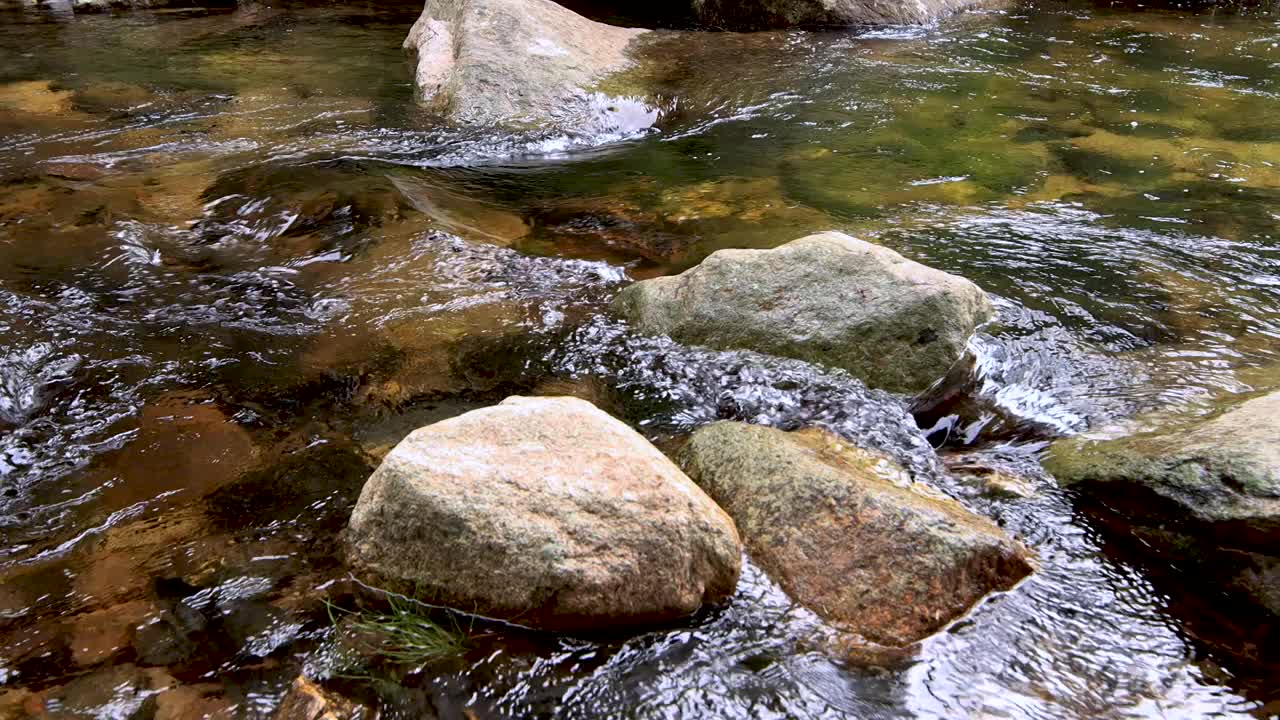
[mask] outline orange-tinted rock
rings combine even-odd
[[[1028,552],[989,520],[969,512],[952,499],[922,490],[889,458],[848,444],[817,428],[789,433],[770,428],[721,421],[696,431],[682,452],[686,472],[734,518],[753,559],[798,602],[839,627],[880,645],[903,646],[919,641],[959,617],[989,592],[1008,589],[1034,569]]]
[[[274,720],[344,720],[356,716],[360,706],[349,700],[327,691],[303,676],[298,676],[294,681],[274,716]]]

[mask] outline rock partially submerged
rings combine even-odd
[[[491,125],[593,125],[602,130],[611,125],[639,124],[646,127],[656,119],[656,112],[640,107],[641,103],[611,99],[593,90],[599,82],[631,65],[628,48],[647,31],[605,25],[585,18],[549,0],[428,0],[403,45],[416,54],[415,84],[420,101],[458,122]]]
[[[1043,465],[1060,483],[1078,488],[1087,498],[1101,501],[1110,519],[1120,519],[1147,549],[1204,578],[1206,572],[1225,581],[1226,588],[1277,615],[1280,610],[1280,391],[1252,399],[1213,418],[1112,439],[1083,435],[1056,442],[1046,457]]]
[[[989,0],[693,0],[694,11],[705,26],[734,30],[758,30],[800,27],[815,27],[894,24],[926,24],[969,7],[992,4]]]
[[[723,349],[746,349],[843,368],[872,386],[899,392],[923,391],[959,360],[976,326],[994,315],[986,294],[969,280],[918,264],[891,250],[832,231],[803,237],[771,250],[724,250],[713,253],[699,265],[679,275],[642,281],[626,288],[615,300],[614,307],[643,333],[668,335],[677,341]]]
[[[734,590],[740,569],[741,547],[733,522],[666,457],[630,428],[578,398],[510,398],[502,403],[418,429],[392,450],[367,483],[350,520],[347,545],[357,576],[380,587],[412,594],[419,599],[545,629],[561,631],[601,631],[662,623],[691,615],[705,604],[723,602]]]
[[[363,717],[368,710],[352,701],[327,691],[300,674],[293,682],[274,715],[274,720],[344,720]]]
[[[880,645],[903,647],[932,634],[968,610],[987,593],[1010,588],[1033,569],[1028,552],[989,521],[966,510],[953,500],[915,487],[901,468],[884,456],[848,444],[817,428],[792,433],[734,422],[718,422],[696,431],[681,454],[685,469],[734,519],[754,560],[796,601],[842,628]]]

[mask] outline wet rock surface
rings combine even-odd
[[[274,715],[274,720],[351,720],[365,716],[368,710],[349,700],[327,691],[304,676],[299,676],[292,683],[284,699]]]
[[[26,703],[26,709],[36,711],[27,717],[40,718],[106,717],[139,720],[156,716],[157,696],[178,684],[163,670],[156,668],[141,668],[131,664],[120,664],[75,679],[61,687],[48,691],[39,703]]]
[[[1056,442],[1044,460],[1045,468],[1062,483],[1079,490],[1086,502],[1140,538],[1151,550],[1191,570],[1225,578],[1223,589],[1248,599],[1272,614],[1280,615],[1280,553],[1275,550],[1280,528],[1280,392],[1252,398],[1208,420],[1174,421],[1172,426],[1110,440],[1084,435]]]
[[[680,454],[687,473],[733,517],[754,560],[797,601],[838,626],[879,645],[906,646],[932,634],[968,610],[989,592],[1009,589],[1034,569],[1028,552],[987,519],[970,512],[951,499],[912,483],[905,471],[881,454],[864,450],[816,428],[792,432],[723,421],[695,431]]]
[[[377,587],[409,593],[419,599],[545,629],[598,632],[674,621],[727,598],[733,591],[739,571],[740,544],[732,521],[663,455],[632,430],[580,399],[513,397],[499,404],[416,430],[391,452],[365,486],[348,527],[348,554],[358,576]]]
[[[874,386],[901,393],[923,390],[946,373],[960,357],[976,326],[991,317],[993,310],[984,292],[970,281],[912,262],[895,252],[833,231],[808,236],[767,251],[724,250],[712,254],[698,266],[677,276],[641,281],[621,291],[613,307],[642,332],[668,335],[677,341],[726,349],[746,349],[838,367]]]
[[[592,87],[610,74],[626,68],[630,63],[626,48],[645,31],[609,26],[589,20],[548,0],[429,0],[403,45],[416,55],[415,81],[421,102],[460,122],[487,124],[536,124],[550,121],[608,123],[622,115],[615,101],[592,93]]]

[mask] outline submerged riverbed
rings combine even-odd
[[[1275,18],[1119,10],[1047,2],[961,16],[934,28],[661,37],[651,45],[667,109],[655,130],[634,135],[514,134],[444,128],[413,106],[410,70],[398,46],[420,7],[402,5],[75,16],[0,4],[0,712],[16,712],[37,692],[86,717],[131,717],[166,674],[182,686],[154,698],[171,717],[269,717],[298,672],[334,681],[394,717],[1076,717],[1266,716],[1280,711],[1280,649],[1265,642],[1277,629],[1237,615],[1214,592],[1150,566],[1085,516],[1034,462],[1046,440],[1144,412],[1201,413],[1245,391],[1280,388],[1280,28]],[[343,669],[324,599],[348,600],[337,539],[362,484],[383,454],[411,429],[517,393],[585,395],[665,447],[717,417],[791,427],[818,424],[896,454],[916,475],[996,520],[1038,552],[1041,571],[889,667],[844,665],[818,650],[821,625],[748,564],[733,604],[679,628],[628,639],[564,639],[479,627],[466,657],[378,676]],[[801,362],[695,349],[635,335],[606,312],[610,298],[631,280],[678,272],[721,247],[768,247],[834,227],[973,280],[995,296],[1000,317],[973,342],[977,379],[959,417],[930,434],[951,467],[998,467],[1026,477],[1031,496],[991,498],[972,475],[945,472],[899,399]]]

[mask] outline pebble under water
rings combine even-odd
[[[1280,712],[1280,651],[1208,589],[1151,567],[1080,510],[1035,460],[1047,441],[1144,412],[1201,413],[1245,391],[1280,388],[1280,24],[1273,16],[1136,11],[1048,1],[962,15],[932,28],[662,36],[651,48],[667,104],[652,131],[505,134],[443,127],[416,108],[400,42],[420,8],[411,3],[62,16],[57,7],[0,1],[0,716],[27,717],[36,694],[64,717],[270,717],[300,671],[399,718],[1267,717]],[[822,652],[829,631],[748,562],[731,605],[667,630],[628,638],[556,638],[454,617],[475,636],[464,657],[353,673],[338,648],[328,606],[352,600],[337,540],[361,486],[383,455],[410,430],[513,394],[572,394],[589,398],[667,449],[704,423],[727,417],[789,429],[817,425],[893,455],[921,482],[992,518],[1037,551],[1041,569],[1010,592],[991,597],[906,659],[854,665]],[[974,338],[966,402],[937,412],[805,362],[688,347],[634,333],[606,310],[627,282],[681,271],[721,247],[770,247],[824,229],[840,229],[977,282],[994,296],[1000,317]],[[1027,497],[992,496],[972,468],[996,468],[1025,480]]]

